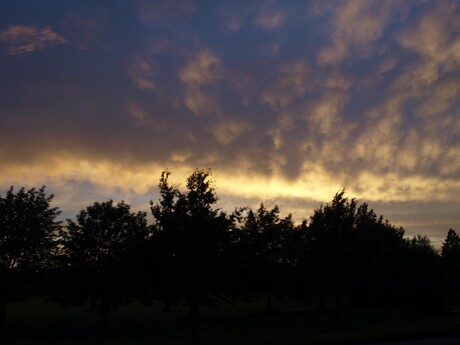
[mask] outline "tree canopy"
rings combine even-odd
[[[76,217],[76,222],[68,218],[66,229],[61,235],[63,270],[66,280],[65,287],[58,299],[63,306],[88,304],[88,308],[100,314],[106,319],[111,308],[127,302],[131,300],[131,285],[129,269],[126,265],[127,261],[150,235],[145,212],[131,212],[129,205],[122,201],[116,204],[111,200],[102,203],[97,202],[80,211]]]
[[[54,195],[46,195],[44,186],[38,189],[32,188],[28,190],[21,188],[15,193],[13,186],[8,190],[5,196],[0,195],[0,328],[5,316],[6,305],[13,299],[24,297],[31,294],[30,289],[31,284],[27,284],[31,275],[48,265],[55,249],[55,239],[61,228],[61,224],[57,219],[60,213],[59,208],[50,206]]]
[[[214,207],[217,200],[210,170],[197,170],[186,180],[186,192],[181,192],[177,186],[171,185],[168,180],[170,173],[165,171],[161,177],[159,185],[160,193],[160,199],[157,203],[151,202],[151,210],[154,220],[154,229],[155,235],[152,241],[158,243],[158,255],[155,256],[162,286],[160,296],[163,300],[167,309],[182,302],[189,306],[192,313],[197,313],[200,304],[212,305],[219,293],[221,279],[225,269],[225,248],[227,241],[229,223],[226,214]]]
[[[12,186],[8,191],[5,196],[0,196],[0,265],[3,270],[7,270],[36,269],[46,261],[50,254],[54,244],[53,241],[54,237],[60,230],[61,224],[57,219],[60,213],[59,208],[50,206],[55,195],[46,196],[45,187],[38,189],[33,188],[26,191],[23,187],[16,192]]]
[[[296,225],[291,215],[282,216],[279,206],[269,208],[262,204],[254,210],[247,206],[235,208],[235,212],[227,213],[217,207],[218,197],[210,169],[197,169],[187,179],[184,187],[170,183],[170,171],[162,172],[159,183],[159,200],[150,202],[151,220],[149,224],[146,212],[132,212],[129,203],[109,201],[93,203],[63,224],[58,220],[60,209],[51,206],[53,195],[46,196],[45,188],[14,191],[12,186],[0,200],[0,252],[1,310],[14,298],[33,294],[25,286],[44,286],[38,293],[50,295],[64,307],[81,305],[107,319],[111,309],[137,299],[148,306],[159,300],[167,311],[184,304],[195,321],[201,305],[218,306],[220,301],[235,303],[261,297],[266,298],[266,310],[273,310],[272,298],[283,300],[290,298],[320,307],[335,307],[339,317],[341,305],[346,304],[369,308],[389,305],[417,314],[439,311],[445,300],[460,299],[460,238],[451,228],[440,252],[436,251],[427,236],[404,237],[404,228],[395,226],[372,210],[368,204],[346,196],[345,190],[338,191],[330,202],[320,205],[308,219]]]

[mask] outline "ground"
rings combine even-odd
[[[218,309],[202,308],[200,318],[196,323],[196,344],[227,344],[250,345],[265,344],[385,344],[390,341],[400,341],[392,344],[403,345],[460,344],[460,316],[447,314],[423,319],[405,316],[401,311],[384,308],[376,310],[362,310],[354,308],[343,308],[339,318],[333,307],[323,310],[306,306],[299,307],[294,301],[276,302],[274,306],[276,311],[269,314],[265,313],[262,300],[257,300],[250,303],[222,304]],[[187,316],[187,309],[183,307],[167,314],[162,313],[161,305],[157,303],[149,309],[138,304],[131,304],[114,310],[110,317],[109,332],[105,333],[99,316],[87,313],[81,308],[72,308],[63,310],[53,303],[46,303],[39,297],[10,305],[1,343],[5,345],[33,345],[52,344],[72,345],[105,344],[141,345],[146,344],[190,344],[191,321]]]

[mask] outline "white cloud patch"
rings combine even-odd
[[[402,133],[402,107],[404,99],[394,97],[387,102],[378,106],[369,113],[365,127],[365,131],[356,138],[352,156],[365,162],[368,169],[376,173],[391,170],[397,170],[399,163],[396,158],[400,148],[399,143]]]
[[[313,127],[313,131],[325,135],[329,135],[337,128],[339,116],[339,112],[341,108],[345,105],[346,99],[340,94],[326,94],[313,108],[311,114],[308,119],[310,123]]]
[[[133,103],[127,107],[127,110],[130,115],[136,122],[137,123],[141,123],[145,120],[147,112],[146,114],[146,112],[140,105]]]
[[[262,95],[262,102],[270,105],[274,109],[283,109],[289,106],[295,99],[303,96],[309,88],[310,86],[308,77],[309,69],[308,65],[302,60],[298,60],[292,63],[284,64],[279,70],[277,78],[269,86]]]
[[[286,14],[283,10],[279,9],[271,9],[263,8],[257,14],[255,20],[255,24],[260,26],[267,30],[273,30],[281,26],[284,22],[286,18]]]
[[[352,77],[345,72],[339,69],[332,69],[330,73],[324,73],[320,78],[320,82],[324,88],[331,89],[336,89],[347,90],[353,86],[354,81]]]
[[[459,65],[460,49],[460,21],[459,23],[460,15],[458,14],[459,6],[457,2],[447,1],[434,3],[432,8],[424,13],[415,27],[408,28],[397,37],[400,44],[407,49],[411,49],[417,52],[424,58],[438,63],[445,69],[449,70]]]
[[[249,130],[250,126],[246,123],[241,122],[229,119],[226,119],[221,121],[213,127],[211,131],[214,136],[219,144],[226,145],[232,142],[245,132]]]
[[[334,8],[334,14],[330,23],[331,30],[330,39],[331,41],[329,45],[320,50],[317,56],[317,63],[320,65],[335,65],[339,64],[353,52],[354,58],[364,58],[368,57],[375,51],[375,47],[374,43],[382,37],[383,31],[389,19],[394,2],[390,0],[386,1],[374,0],[356,0],[352,1],[341,2],[340,5]]]
[[[221,10],[220,13],[221,18],[224,25],[227,30],[231,32],[236,32],[240,29],[243,20],[239,14],[232,11],[226,10]]]
[[[113,189],[119,195],[144,196],[157,185],[161,171],[167,167],[173,172],[175,181],[182,182],[196,167],[210,167],[214,171],[220,194],[240,205],[245,200],[292,201],[280,206],[283,211],[300,210],[311,212],[311,203],[328,202],[341,187],[346,187],[350,196],[386,205],[385,216],[397,214],[401,206],[417,202],[422,209],[397,219],[420,230],[427,220],[417,221],[429,207],[423,203],[460,205],[460,8],[458,1],[371,0],[290,2],[264,1],[231,2],[135,1],[121,6],[110,2],[101,7],[85,1],[75,15],[63,14],[63,20],[43,27],[20,25],[0,29],[2,81],[7,87],[0,93],[2,125],[0,184],[40,185],[51,181],[71,195],[65,202],[78,197],[78,185],[86,186],[93,198],[99,190],[104,197]],[[68,42],[79,48],[59,50],[60,63],[33,53]],[[30,54],[25,58],[12,58],[8,55]],[[70,190],[61,187],[72,180]]]
[[[456,103],[458,103],[459,97],[460,86],[456,80],[451,80],[436,84],[433,88],[430,89],[430,93],[416,110],[417,115],[424,117],[429,117],[433,116],[438,115],[445,112],[450,109]]]
[[[132,79],[135,85],[139,90],[148,91],[154,90],[156,88],[156,84],[154,80],[154,72],[153,63],[150,59],[138,57],[134,57],[132,62],[128,69],[128,72]]]
[[[38,26],[15,25],[7,28],[0,32],[0,43],[4,43],[6,53],[10,55],[22,55],[31,53],[35,51],[45,49],[57,45],[67,43],[67,39],[63,36],[55,31],[49,26],[40,27]]]
[[[457,71],[460,65],[460,14],[458,13],[459,7],[458,3],[449,1],[436,2],[430,10],[425,12],[419,19],[417,24],[406,29],[397,35],[397,41],[404,48],[410,51],[414,51],[419,54],[420,60],[414,65],[409,67],[405,73],[399,77],[397,86],[401,89],[408,88],[415,89],[416,92],[420,92],[420,89],[428,87],[444,76]]]
[[[379,64],[377,72],[378,75],[381,76],[390,71],[396,66],[398,62],[398,58],[395,56],[391,56],[387,58],[386,58]]]
[[[179,74],[180,81],[185,85],[185,94],[183,102],[186,107],[196,115],[200,116],[205,115],[220,115],[222,112],[215,97],[211,93],[207,91],[206,86],[214,84],[220,79],[222,64],[219,58],[208,50],[204,50],[197,53],[181,70]]]

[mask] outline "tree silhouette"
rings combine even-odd
[[[132,281],[128,279],[130,270],[126,270],[126,263],[135,250],[145,242],[149,234],[145,212],[134,213],[130,211],[130,206],[122,201],[114,205],[112,200],[101,203],[97,202],[78,213],[75,221],[68,219],[66,231],[62,233],[62,241],[65,265],[64,271],[67,276],[67,283],[66,288],[59,300],[63,307],[75,305],[84,305],[88,302],[88,311],[94,311],[102,316],[106,331],[108,316],[111,308],[130,301]]]
[[[444,288],[445,292],[452,301],[453,302],[458,303],[460,300],[460,237],[453,229],[449,229],[447,236],[442,246],[441,251],[442,261],[442,265],[444,276]]]
[[[398,283],[396,278],[400,269],[400,262],[405,245],[404,237],[404,229],[395,227],[381,216],[377,217],[374,211],[368,207],[365,202],[357,208],[355,216],[355,232],[353,237],[352,250],[352,269],[349,282],[349,286],[353,302],[361,306],[376,306],[394,302],[395,296],[399,294],[397,287]]]
[[[195,338],[195,326],[201,305],[218,306],[218,301],[250,300],[257,296],[266,297],[266,311],[272,311],[273,298],[282,299],[295,291],[300,301],[316,301],[319,306],[335,306],[338,327],[344,306],[374,308],[384,306],[416,316],[427,316],[440,311],[444,300],[449,308],[460,302],[460,237],[450,228],[439,255],[426,236],[404,237],[404,229],[395,227],[367,206],[347,197],[344,190],[338,191],[330,202],[320,206],[309,219],[296,226],[291,215],[281,218],[279,207],[267,208],[261,203],[257,210],[238,208],[229,216],[216,207],[217,197],[210,170],[197,169],[187,178],[184,190],[169,182],[170,172],[162,172],[159,184],[160,199],[150,204],[154,223],[148,227],[145,212],[133,212],[126,202],[96,202],[78,213],[75,220],[68,219],[65,228],[56,219],[60,212],[57,207],[50,207],[54,195],[45,195],[45,188],[14,191],[12,186],[0,200],[0,322],[4,319],[6,306],[10,301],[34,295],[50,295],[63,306],[82,306],[101,315],[107,333],[109,313],[113,308],[136,299],[149,305],[156,300],[161,300],[166,310],[182,305],[188,307],[192,342]]]
[[[345,198],[343,189],[335,195],[332,201],[316,210],[310,220],[310,224],[301,226],[301,233],[304,238],[304,251],[300,253],[299,266],[301,270],[307,273],[319,299],[319,305],[324,306],[325,296],[334,296],[339,317],[341,300],[350,298],[353,303],[362,306],[373,306],[391,302],[398,303],[395,299],[400,294],[397,287],[401,272],[401,262],[407,250],[407,243],[403,238],[404,230],[393,226],[381,216],[377,217],[375,213],[366,203],[359,205],[356,200]],[[308,262],[315,263],[308,266]]]
[[[459,262],[460,260],[460,237],[453,229],[449,229],[446,239],[443,244],[441,249],[441,253],[443,260],[448,261]]]
[[[160,296],[167,310],[183,302],[190,310],[192,322],[192,334],[194,330],[194,321],[198,316],[200,304],[212,306],[220,295],[226,271],[227,254],[225,249],[228,245],[228,229],[230,225],[228,217],[218,209],[214,208],[217,199],[210,170],[196,170],[187,179],[185,192],[180,192],[178,186],[170,185],[168,179],[171,173],[163,172],[159,183],[160,193],[160,200],[155,203],[151,202],[151,211],[154,218],[154,225],[155,233],[151,241],[157,242],[158,253],[156,257],[156,264],[162,285],[159,289]]]
[[[312,255],[317,259],[317,263],[313,268],[313,281],[315,282],[319,298],[320,306],[324,306],[324,299],[326,294],[331,294],[335,295],[335,303],[339,315],[342,296],[351,265],[350,241],[354,225],[354,219],[357,203],[355,199],[350,200],[344,196],[345,190],[342,190],[335,195],[331,203],[321,207],[315,211],[311,219],[309,228],[311,232],[311,245]]]
[[[407,246],[405,256],[401,259],[400,264],[403,269],[400,277],[400,285],[402,301],[402,305],[406,308],[408,313],[419,316],[424,316],[439,312],[442,305],[442,295],[440,289],[441,279],[440,258],[427,236],[416,235],[411,238],[406,240]]]
[[[275,296],[281,298],[287,285],[289,266],[292,264],[287,245],[292,235],[294,227],[291,214],[284,218],[280,218],[279,213],[279,208],[276,206],[269,211],[262,203],[256,212],[249,209],[238,211],[243,215],[240,220],[242,224],[240,231],[240,237],[237,247],[238,255],[243,256],[243,280],[246,284],[246,289],[256,294],[262,294],[266,295],[266,308],[268,312],[272,312],[272,297]]]
[[[43,268],[49,260],[55,245],[54,239],[60,229],[60,222],[56,220],[61,211],[56,207],[51,207],[53,195],[46,196],[44,185],[39,189],[32,188],[27,191],[22,187],[15,194],[13,186],[8,190],[5,196],[0,196],[0,323],[4,320],[7,305],[12,299],[21,297],[21,291],[24,287],[24,284],[19,284],[18,277],[23,283],[26,277],[35,274]]]

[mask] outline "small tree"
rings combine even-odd
[[[449,262],[460,262],[460,237],[453,229],[449,229],[446,239],[443,244],[441,250],[441,254],[444,261]]]
[[[442,265],[444,276],[444,280],[446,292],[450,303],[459,303],[460,299],[460,238],[458,234],[452,229],[450,229],[444,242],[441,249],[442,261]]]
[[[130,301],[133,293],[129,290],[131,283],[126,266],[127,261],[134,251],[145,242],[149,234],[145,212],[134,213],[130,211],[130,206],[122,201],[114,205],[112,200],[101,203],[97,202],[78,213],[76,222],[68,218],[66,230],[62,236],[62,241],[65,265],[64,269],[67,274],[67,286],[59,301],[63,307],[71,305],[84,305],[89,302],[88,311],[94,311],[102,316],[106,330],[108,316],[111,308]]]
[[[51,207],[53,195],[46,196],[44,185],[39,189],[32,188],[27,191],[23,188],[15,193],[13,186],[8,190],[5,196],[0,196],[0,322],[4,320],[7,304],[14,298],[19,298],[25,295],[18,294],[22,286],[13,282],[18,274],[30,274],[37,273],[44,267],[51,255],[55,242],[55,237],[58,233],[61,225],[56,219],[60,213],[58,207]]]

